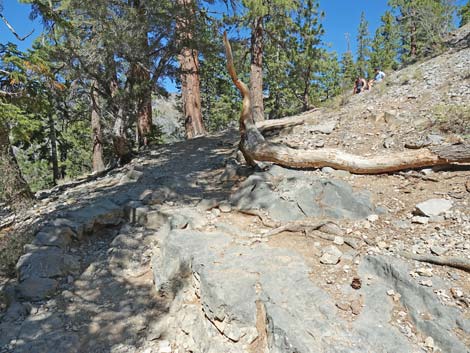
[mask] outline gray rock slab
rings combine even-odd
[[[238,209],[265,209],[273,219],[284,222],[296,220],[308,217],[323,217],[357,219],[365,218],[374,213],[374,207],[370,199],[370,194],[365,191],[354,191],[350,185],[345,182],[337,180],[319,179],[308,175],[300,171],[293,171],[278,167],[272,168],[268,172],[255,174],[246,179],[231,197],[231,204]]]
[[[420,203],[416,205],[416,209],[419,214],[429,217],[433,216],[437,216],[451,209],[453,204],[452,205],[452,201],[445,199],[430,199]]]
[[[115,226],[120,224],[124,218],[124,207],[104,198],[103,200],[98,200],[92,204],[70,212],[67,214],[67,218],[76,223],[78,223],[81,229],[85,233],[89,233],[97,226]]]
[[[392,289],[401,295],[400,301],[403,306],[409,311],[409,315],[420,332],[424,337],[431,336],[439,347],[445,352],[454,353],[468,353],[468,347],[458,338],[454,331],[457,327],[461,327],[460,323],[463,321],[469,321],[461,317],[461,314],[458,309],[443,305],[438,299],[431,288],[425,287],[420,285],[409,276],[409,268],[404,262],[395,258],[383,256],[369,256],[361,263],[360,270],[361,276],[366,277],[371,274],[378,277],[379,281],[373,286],[371,286],[372,290],[376,286],[381,289],[372,294],[365,291],[371,301],[377,301],[376,306],[391,300],[386,295],[387,290]]]
[[[33,278],[28,278],[21,282],[16,288],[18,297],[24,300],[34,301],[38,301],[43,300],[52,296],[56,291],[58,287],[58,281],[54,279],[49,278],[31,277]]]
[[[39,249],[21,256],[16,266],[18,277],[21,282],[29,278],[51,278],[62,277],[68,274],[72,274],[76,272],[80,269],[80,265],[77,259],[73,256],[65,253],[59,248],[52,247],[45,249]]]
[[[249,247],[234,245],[230,236],[219,233],[205,233],[186,230],[172,230],[162,241],[153,261],[154,281],[159,291],[174,294],[183,293],[188,286],[194,289],[201,303],[205,317],[216,325],[221,333],[235,342],[242,337],[242,333],[254,328],[257,321],[257,302],[261,302],[265,309],[269,352],[329,352],[334,353],[345,352],[397,352],[397,346],[400,352],[412,352],[416,350],[401,333],[388,324],[388,319],[376,306],[374,320],[365,317],[361,325],[353,328],[338,315],[334,299],[310,280],[311,269],[306,265],[301,256],[292,250],[270,247],[265,244]],[[207,344],[202,335],[188,334],[194,339],[203,341],[196,345],[201,348]],[[242,347],[234,352],[243,352]],[[382,328],[376,332],[377,325]]]
[[[63,228],[43,228],[40,232],[36,234],[35,238],[32,243],[33,245],[40,246],[53,246],[58,247],[62,249],[67,249],[72,242],[72,236],[75,234],[70,228],[67,227]]]
[[[80,351],[80,340],[78,334],[65,331],[64,326],[64,321],[59,315],[50,313],[45,313],[40,315],[30,316],[22,325],[20,334],[16,341],[14,348],[13,353],[42,353],[46,352],[51,353],[75,353]]]

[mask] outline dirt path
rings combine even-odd
[[[169,342],[159,340],[162,328],[161,320],[169,309],[169,300],[158,296],[154,287],[151,266],[152,249],[158,240],[158,232],[135,225],[123,224],[114,227],[97,230],[80,243],[72,246],[69,252],[80,260],[81,273],[67,276],[61,283],[59,293],[51,299],[43,302],[22,302],[14,300],[13,304],[1,314],[0,331],[0,353],[48,353],[61,352],[106,353],[146,353],[169,352]],[[123,186],[116,182],[122,176],[118,173],[95,183],[92,190],[86,184],[68,190],[65,197],[63,193],[48,205],[53,217],[60,204],[71,199],[77,200],[73,206],[90,204],[102,199],[114,200],[125,194],[137,198],[157,190],[171,190],[171,195],[164,203],[166,207],[178,209],[183,205],[195,205],[203,198],[225,199],[232,184],[220,182],[225,160],[232,151],[235,135],[230,134],[196,139],[149,151],[132,162],[143,174],[137,183]]]

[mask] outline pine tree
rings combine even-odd
[[[397,22],[400,35],[401,47],[401,60],[404,62],[412,61],[416,59],[438,51],[440,50],[445,36],[453,27],[453,17],[454,9],[453,0],[389,0],[389,4],[396,15]]]
[[[372,42],[371,63],[372,68],[378,67],[382,70],[396,70],[398,66],[397,58],[398,54],[398,34],[394,22],[393,16],[390,11],[386,11],[384,15],[381,18],[382,24],[376,31],[375,36]]]
[[[203,135],[205,134],[205,129],[203,121],[201,105],[200,80],[200,73],[199,52],[194,44],[194,34],[197,27],[196,20],[196,2],[193,0],[178,0],[178,4],[180,5],[182,10],[177,22],[179,49],[178,61],[180,62],[181,96],[182,94],[183,111],[185,122],[186,137],[191,138]]]
[[[470,2],[469,0],[466,4],[459,8],[458,13],[458,14],[460,18],[460,28],[468,23],[470,23]]]
[[[362,12],[359,26],[358,30],[357,41],[357,55],[356,66],[358,71],[358,75],[362,77],[368,77],[368,75],[371,71],[369,60],[370,54],[370,40],[369,36],[368,23],[365,16],[365,12]]]
[[[342,79],[341,77],[342,82],[341,83],[343,91],[353,83],[357,76],[357,71],[356,67],[350,47],[349,37],[349,33],[346,33],[345,35],[347,43],[347,51],[343,54],[340,63],[341,73]]]
[[[336,53],[328,53],[324,52],[320,64],[320,74],[318,80],[320,90],[322,93],[320,97],[320,101],[325,101],[334,97],[341,93],[341,69],[339,61]]]
[[[293,78],[299,87],[298,95],[301,97],[303,111],[311,109],[312,105],[311,99],[312,93],[312,84],[318,74],[323,56],[323,50],[319,47],[322,42],[321,36],[324,32],[321,21],[325,14],[319,11],[319,1],[309,0],[301,2],[295,16],[295,32],[293,36],[295,39],[295,44],[292,48],[291,53],[293,69]]]
[[[297,7],[297,3],[291,0],[273,0],[269,2],[262,0],[242,0],[242,3],[246,10],[245,21],[248,22],[251,33],[250,38],[250,58],[251,62],[250,77],[250,91],[253,114],[255,121],[264,120],[263,73],[263,59],[265,47],[265,30],[266,22],[271,21],[280,21],[284,19],[289,20],[289,12]]]

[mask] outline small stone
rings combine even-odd
[[[432,337],[428,336],[425,340],[424,342],[424,346],[427,348],[432,348],[430,349],[434,348],[434,341]]]
[[[344,243],[344,238],[340,236],[335,236],[334,239],[333,243],[337,245],[343,245]]]
[[[436,216],[446,212],[451,209],[453,204],[452,201],[445,199],[430,199],[420,203],[416,205],[416,210],[419,214],[430,217],[431,216]]]
[[[388,290],[387,289],[387,294],[388,296],[392,296],[395,295],[395,291],[392,289]]]
[[[436,254],[434,255],[440,256],[444,254],[448,251],[448,249],[437,245],[434,245],[430,247],[431,253]]]
[[[418,268],[416,271],[417,274],[423,277],[433,277],[432,268]]]
[[[230,204],[227,202],[221,202],[218,207],[219,207],[220,211],[224,213],[228,213],[231,212],[232,208]]]
[[[422,169],[421,172],[421,173],[425,175],[429,175],[433,173],[433,170],[430,168],[424,168],[426,169]]]
[[[211,209],[213,210],[211,211],[214,216],[217,217],[221,214],[221,213],[220,209],[214,208],[215,209]]]
[[[424,280],[420,282],[418,282],[422,285],[428,287],[432,287],[433,285],[432,281],[430,280]]]
[[[342,255],[342,253],[337,247],[332,245],[327,247],[323,249],[323,253],[320,259],[321,264],[335,265],[339,262]]]
[[[374,222],[378,220],[379,216],[375,214],[371,214],[373,215],[369,215],[367,218],[368,221],[373,223]]]
[[[413,216],[411,220],[412,223],[425,225],[429,223],[429,218],[424,216]]]
[[[379,241],[377,244],[377,247],[378,245],[379,249],[383,249],[382,250],[387,248],[388,246],[388,244],[387,243],[383,241]]]
[[[392,137],[389,137],[385,138],[385,139],[383,143],[384,148],[391,148],[394,144],[394,139]]]

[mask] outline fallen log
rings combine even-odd
[[[304,124],[308,117],[309,116],[303,115],[299,115],[297,116],[283,118],[279,119],[267,120],[256,122],[256,127],[262,132],[270,131],[292,127]]]
[[[446,266],[455,268],[463,270],[470,273],[470,260],[464,258],[452,257],[447,257],[449,256],[444,257],[429,255],[419,255],[406,252],[399,252],[400,256],[408,259],[442,266]]]
[[[242,95],[242,108],[240,118],[240,142],[239,147],[249,165],[256,165],[256,161],[267,162],[272,162],[285,167],[302,168],[315,168],[330,167],[344,170],[358,174],[375,174],[393,172],[402,170],[442,165],[448,165],[454,163],[470,163],[470,148],[469,144],[451,145],[407,151],[398,153],[366,157],[357,155],[334,149],[323,149],[315,150],[295,149],[288,146],[267,142],[258,129],[253,119],[249,88],[237,76],[233,62],[233,58],[230,44],[224,32],[224,39],[227,61],[227,68],[233,82]]]

